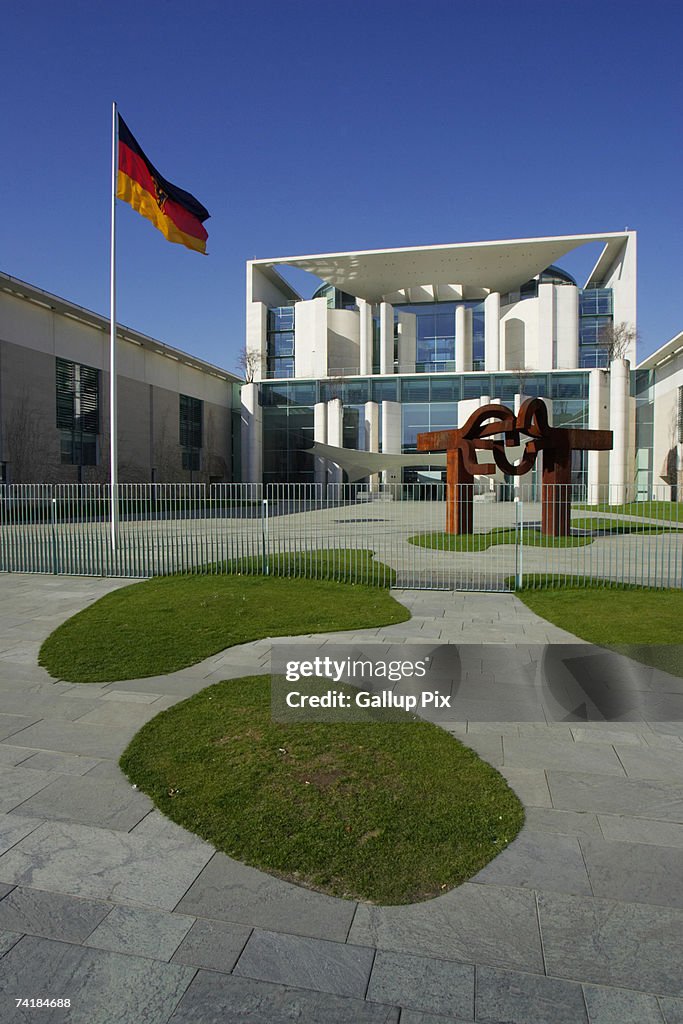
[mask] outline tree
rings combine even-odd
[[[246,383],[253,383],[257,370],[260,369],[260,357],[258,352],[246,347],[241,351],[237,361],[238,370],[243,373]]]
[[[626,322],[615,323],[610,322],[601,329],[598,338],[598,346],[607,353],[608,361],[625,358],[627,352],[636,346],[639,339],[639,334],[635,326]]]

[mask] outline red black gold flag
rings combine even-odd
[[[118,115],[118,156],[117,197],[129,203],[137,212],[151,220],[170,242],[178,243],[205,254],[208,235],[202,223],[211,216],[204,206],[191,194],[167,181],[156,169],[141,148],[120,115]]]

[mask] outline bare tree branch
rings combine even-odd
[[[246,383],[253,383],[256,372],[260,366],[260,358],[258,352],[246,347],[238,355],[237,365],[239,370],[243,373]]]
[[[618,359],[623,359],[628,351],[635,347],[639,339],[639,334],[635,326],[626,322],[606,324],[599,333],[598,344],[600,348],[607,352],[609,362]]]

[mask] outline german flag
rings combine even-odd
[[[170,242],[182,244],[189,248],[205,254],[208,235],[202,223],[210,217],[207,210],[194,196],[166,180],[156,169],[138,144],[122,117],[118,114],[118,157],[117,198],[126,201],[139,213],[150,220]]]

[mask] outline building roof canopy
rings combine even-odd
[[[489,291],[503,294],[513,291],[573,250],[586,243],[601,241],[606,245],[597,266],[611,266],[628,239],[629,232],[478,242],[290,257],[252,261],[262,268],[284,265],[294,266],[311,273],[342,290],[371,302],[379,302],[399,292],[415,289],[425,289],[436,297],[445,286],[455,286],[464,298],[480,298]]]

